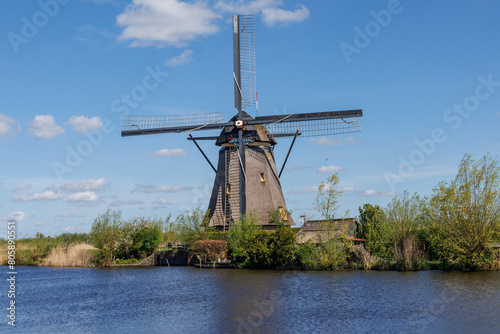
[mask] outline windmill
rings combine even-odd
[[[234,93],[235,99],[235,107],[239,112],[227,122],[220,113],[174,116],[123,116],[122,136],[186,132],[208,162],[216,174],[209,206],[210,214],[210,225],[220,230],[225,230],[244,213],[252,213],[265,230],[276,228],[268,223],[268,212],[278,210],[290,225],[294,225],[292,218],[285,215],[287,210],[280,182],[280,177],[296,138],[301,137],[323,136],[349,133],[361,131],[362,110],[348,110],[251,117],[245,110],[256,102],[255,83],[255,21],[252,15],[234,15],[233,20]],[[279,174],[276,167],[274,156],[274,147],[277,143],[276,138],[294,137]],[[196,140],[215,140],[215,144],[220,147],[218,164],[216,169],[198,144]],[[192,137],[191,131],[222,130],[219,136]]]

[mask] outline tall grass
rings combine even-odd
[[[60,246],[53,248],[45,259],[43,260],[42,265],[48,266],[61,267],[85,267],[94,266],[93,261],[96,259],[92,251],[96,249],[92,246],[85,243],[74,243],[76,244],[71,244],[67,247]]]

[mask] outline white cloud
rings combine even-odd
[[[75,131],[82,132],[86,132],[100,128],[103,124],[100,117],[95,117],[89,118],[86,116],[81,115],[83,116],[72,116],[68,122],[68,124],[72,126],[73,127]]]
[[[320,173],[327,173],[329,174],[344,170],[344,168],[337,166],[332,165],[328,166],[323,166],[317,169],[317,172]]]
[[[291,190],[287,191],[287,194],[305,194],[318,192],[318,186],[312,185],[308,185],[296,190]]]
[[[136,191],[147,193],[157,193],[162,192],[169,193],[173,193],[192,190],[192,187],[183,185],[163,185],[159,186],[151,185],[142,185],[138,184],[132,191],[133,192],[138,192]]]
[[[61,214],[56,216],[56,217],[63,218],[73,218],[74,216],[73,214],[69,213],[63,213]]]
[[[35,226],[49,226],[49,224],[43,221],[38,222],[34,223]]]
[[[315,139],[311,139],[310,142],[314,142],[321,145],[338,146],[339,146],[343,143],[342,142],[340,139],[328,137],[320,137],[322,138]]]
[[[32,184],[25,184],[18,186],[12,190],[15,191],[30,189],[32,186]]]
[[[93,192],[89,191],[83,191],[85,192],[80,192],[69,195],[64,198],[64,201],[69,202],[77,206],[97,206],[100,204],[101,200],[98,195]]]
[[[192,56],[194,51],[190,50],[186,50],[179,55],[168,59],[164,62],[165,66],[170,67],[176,67],[182,65],[188,64],[192,62],[194,60]]]
[[[344,187],[340,189],[343,192],[351,192],[355,191],[355,188],[353,187],[346,186],[348,187]]]
[[[186,46],[190,42],[202,36],[207,36],[217,33],[219,29],[216,22],[220,17],[215,11],[209,8],[207,2],[201,1],[190,3],[177,0],[133,0],[132,4],[128,5],[123,13],[117,16],[117,24],[125,28],[119,36],[118,40],[133,40],[129,47],[148,46],[155,46],[160,47],[168,45],[180,47]]]
[[[157,198],[157,200],[151,203],[154,204],[161,205],[165,205],[169,204],[169,201],[165,198]]]
[[[71,192],[97,191],[98,190],[109,190],[109,183],[106,179],[101,177],[97,179],[89,179],[81,181],[77,181],[70,183],[64,184],[58,188],[62,190],[62,191]]]
[[[112,202],[108,205],[111,207],[123,206],[128,205],[137,205],[142,204],[145,202],[138,200],[117,200]]]
[[[30,134],[34,136],[38,139],[51,139],[60,134],[64,133],[65,131],[61,126],[57,125],[52,115],[36,115],[34,120],[31,123],[31,127],[28,132]]]
[[[297,9],[294,11],[285,10],[278,8],[266,8],[261,11],[263,16],[262,20],[265,25],[270,26],[278,25],[283,26],[287,25],[291,23],[299,23],[310,17],[309,9],[302,5],[301,4],[301,8]]]
[[[159,150],[148,155],[151,156],[163,156],[167,157],[182,156],[186,156],[187,154],[187,152],[185,150],[181,149],[163,149]]]
[[[350,137],[346,137],[345,140],[344,138],[345,142],[350,143],[359,143],[360,141],[360,140],[352,136],[348,136]]]
[[[6,136],[14,132],[13,127],[16,122],[15,120],[11,118],[4,114],[0,114],[0,136]]]
[[[289,171],[303,170],[309,168],[309,167],[302,166],[297,164],[294,165],[285,167],[287,168],[285,169]]]
[[[12,212],[11,214],[2,217],[2,220],[19,222],[25,219],[26,217],[25,213],[21,211],[15,211],[17,212]]]
[[[47,190],[41,193],[36,193],[32,195],[27,195],[23,194],[19,195],[15,195],[13,198],[13,201],[20,202],[38,201],[43,202],[52,200],[56,200],[60,199],[64,197],[64,194],[63,194],[59,192],[55,192],[50,190]]]
[[[225,12],[245,15],[248,14],[256,14],[264,9],[268,8],[272,8],[278,6],[283,5],[283,0],[256,0],[251,2],[247,1],[241,1],[237,4],[227,3],[229,1],[221,0],[216,3],[216,8]]]
[[[385,191],[378,191],[371,189],[369,190],[363,190],[365,191],[358,193],[362,196],[373,197],[378,196],[376,197],[391,196],[395,196],[396,194],[395,192]]]

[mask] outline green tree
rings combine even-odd
[[[388,243],[390,238],[387,232],[387,216],[383,209],[378,205],[364,204],[363,207],[359,207],[359,226],[355,236],[366,240],[364,247],[369,251],[375,253],[380,257],[387,257],[387,250],[389,245]]]
[[[177,217],[176,222],[179,227],[180,234],[182,241],[191,246],[193,246],[196,241],[201,240],[209,240],[210,234],[213,230],[213,228],[209,226],[210,222],[209,211],[203,211],[199,208],[195,208],[190,212],[185,212]]]
[[[255,236],[262,228],[262,226],[257,224],[257,220],[254,216],[245,214],[238,219],[237,223],[231,226],[229,230],[228,240],[228,245],[232,255],[238,263],[243,263],[247,260],[248,256],[247,250],[249,249],[253,241]]]
[[[100,250],[100,262],[106,265],[111,264],[113,257],[113,253],[118,245],[120,231],[121,211],[113,211],[109,208],[108,210],[94,219],[91,231],[91,240],[93,245]]]
[[[428,222],[427,203],[428,201],[426,197],[421,197],[416,193],[411,196],[406,190],[401,196],[393,198],[388,205],[386,212],[388,225],[388,233],[394,246],[393,251],[399,269],[404,270],[415,270],[423,259],[423,246],[419,238],[419,231],[424,228]]]
[[[431,201],[432,215],[436,231],[434,242],[443,261],[448,267],[463,269],[480,270],[491,268],[493,259],[492,243],[497,240],[500,227],[500,171],[497,158],[492,158],[489,154],[477,161],[473,160],[470,154],[466,154],[461,161],[458,168],[458,172],[454,180],[449,183],[442,182],[435,188]]]
[[[315,200],[315,208],[320,214],[322,219],[329,220],[333,220],[337,210],[339,209],[339,204],[338,202],[342,192],[336,188],[340,180],[336,172],[329,177],[328,177],[326,182],[323,181],[318,188],[318,193]]]

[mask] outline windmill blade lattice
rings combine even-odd
[[[139,135],[145,134],[166,133],[181,132],[198,130],[210,128],[220,129],[224,126],[223,121],[223,117],[222,113],[206,113],[204,114],[174,115],[152,116],[141,116],[127,115],[123,117],[122,126],[122,136]]]
[[[252,106],[255,102],[256,82],[255,46],[255,15],[239,15],[239,35],[240,67],[242,102],[242,107],[247,108]]]
[[[326,136],[333,135],[352,133],[361,131],[362,117],[353,117],[349,118],[342,118],[298,121],[290,122],[272,123],[265,126],[274,137],[280,137],[289,136],[299,129],[302,137]]]

